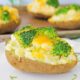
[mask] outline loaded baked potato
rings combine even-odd
[[[17,9],[15,8],[14,8],[7,6],[0,6],[0,33],[2,33],[11,32],[15,30],[20,23],[20,17]]]
[[[52,17],[48,19],[48,21],[58,28],[65,29],[75,29],[80,28],[80,6],[75,4],[70,4],[72,5],[63,6],[65,7],[60,7],[55,13],[55,15],[54,13]]]
[[[50,27],[34,28],[36,27],[27,26],[19,30],[13,34],[11,36],[11,40],[7,43],[6,48],[6,56],[10,64],[16,68],[20,70],[28,72],[41,73],[63,73],[71,70],[77,63],[77,59],[71,46],[64,40],[58,37],[58,36],[54,28]]]
[[[56,9],[59,5],[59,4],[58,0],[34,0],[32,3],[27,5],[27,8],[28,12],[32,13],[32,15],[38,18],[47,18],[52,16],[56,10]]]

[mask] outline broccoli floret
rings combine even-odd
[[[30,31],[28,30],[36,29],[30,25],[26,25],[28,26],[25,26],[18,30],[13,34],[15,34],[19,35],[21,33],[25,31]]]
[[[59,8],[56,12],[55,14],[57,15],[61,14],[65,14],[69,11],[69,7],[61,7],[63,8]]]
[[[8,11],[3,11],[2,14],[2,20],[4,20],[6,22],[10,20],[10,15]]]
[[[30,43],[31,43],[33,39],[36,34],[36,31],[35,30],[31,30],[26,32],[20,33],[19,38],[21,42],[24,46],[24,47],[28,47],[26,46],[30,45]]]
[[[0,10],[3,10],[3,6],[1,4],[0,6]]]
[[[52,39],[56,38],[57,37],[58,37],[57,33],[55,29],[56,28],[51,27],[47,26],[49,27],[45,27],[39,28],[37,30],[39,36],[41,34],[46,36]]]
[[[80,12],[80,5],[75,4],[71,4],[69,7],[72,9],[74,9],[78,11],[79,10]]]
[[[54,46],[52,51],[53,55],[64,56],[65,56],[65,57],[69,55],[71,50],[71,46],[66,42],[62,40],[57,40]]]
[[[12,35],[14,35],[21,45],[23,45],[23,47],[25,47],[29,46],[34,38],[35,37],[39,35],[44,35],[52,39],[55,39],[53,38],[57,37],[56,30],[54,28],[50,27],[36,28],[34,28],[30,26],[27,26],[19,30]]]
[[[76,4],[72,4],[64,7],[61,7],[57,10],[55,14],[57,15],[61,14],[65,14],[71,9],[73,9],[77,11],[80,11],[80,6]]]
[[[32,41],[35,35],[36,35],[36,31],[33,27],[29,26],[25,26],[27,27],[24,27],[17,31],[13,34],[19,42],[23,47],[27,47]]]
[[[30,25],[28,25],[24,27],[19,30],[20,31],[25,31],[34,29],[34,27]]]
[[[36,30],[28,30],[30,31],[25,31],[19,34],[15,34],[16,39],[17,39],[21,46],[25,48],[26,47],[30,45],[33,39],[36,34]]]
[[[47,0],[47,4],[53,6],[54,7],[58,7],[59,5],[59,1],[57,0]]]

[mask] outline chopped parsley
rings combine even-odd
[[[57,0],[47,0],[47,4],[53,6],[54,7],[58,7],[59,5],[59,1]]]
[[[61,40],[60,40],[56,41],[56,43],[54,45],[52,52],[54,55],[65,56],[65,57],[68,56],[71,50],[71,46],[66,42]]]

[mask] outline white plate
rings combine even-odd
[[[0,43],[0,55],[1,53],[0,58],[0,80],[80,80],[80,63],[78,63],[76,67],[69,72],[67,73],[61,74],[57,74],[53,75],[55,74],[49,74],[51,75],[47,74],[39,74],[29,73],[21,72],[15,69],[10,65],[6,59],[5,54],[5,49],[4,51],[5,47],[5,44],[4,43]],[[15,79],[10,78],[12,77]],[[17,78],[14,78],[15,77]]]

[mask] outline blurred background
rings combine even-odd
[[[31,2],[32,1],[34,0],[0,0],[0,4],[5,5],[12,5],[10,4],[18,5],[22,5],[22,6],[27,4]],[[80,4],[80,0],[59,0],[60,4],[68,4],[73,3]]]

